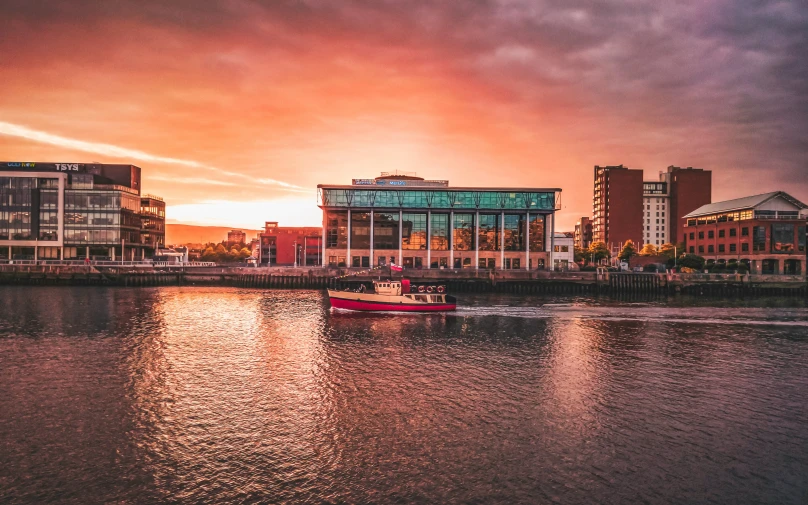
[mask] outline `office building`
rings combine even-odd
[[[151,250],[155,251],[165,246],[165,211],[166,205],[162,198],[152,195],[142,195],[141,200],[140,214],[141,220],[141,244],[148,246]]]
[[[747,264],[751,273],[764,274],[803,274],[806,270],[806,219],[808,215],[808,206],[784,192],[774,192],[704,205],[685,216],[684,239],[686,251],[720,263],[734,260]]]
[[[266,222],[264,231],[260,235],[260,245],[257,258],[259,266],[321,266],[323,257],[322,248],[322,229],[318,227],[280,227],[277,222]]]
[[[324,266],[367,267],[394,263],[410,268],[538,269],[552,266],[554,216],[561,190],[556,188],[501,188],[453,187],[446,181],[431,181],[412,175],[383,173],[375,179],[354,179],[351,185],[318,185],[318,201],[323,213]]]
[[[632,240],[636,245],[642,243],[644,235],[643,230],[643,215],[640,211],[643,205],[643,170],[630,169],[622,165],[601,167],[596,165],[594,169],[594,188],[592,242],[604,242],[613,253],[617,253],[627,240]]]
[[[133,165],[119,164],[77,163],[0,162],[0,259],[62,259],[131,260],[151,257],[164,240],[165,203],[157,197],[141,196],[141,168]]]
[[[575,226],[574,233],[574,247],[581,249],[588,249],[592,242],[593,232],[592,220],[588,217],[581,217]]]
[[[667,181],[662,180],[657,182],[643,182],[643,241],[637,244],[640,248],[646,244],[651,244],[657,246],[670,242],[669,238],[670,208],[670,200],[668,190],[669,186]]]

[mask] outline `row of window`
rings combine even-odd
[[[320,205],[327,207],[394,208],[424,209],[428,208],[445,209],[502,209],[553,210],[555,205],[555,193],[549,192],[462,191],[421,189],[415,190],[340,189],[320,189]]]
[[[428,267],[425,264],[425,258],[403,256],[402,261],[404,267],[418,269],[426,268],[434,269],[449,268],[449,258],[443,257],[433,259]],[[350,266],[356,268],[366,268],[370,267],[370,256],[352,256]],[[472,258],[467,257],[465,258],[454,258],[452,268],[456,269],[469,268],[474,267]],[[481,269],[494,269],[498,266],[495,258],[478,258],[477,267]],[[333,255],[328,257],[328,264],[332,267],[347,267],[346,257]],[[523,267],[521,258],[505,258],[504,269],[522,269]],[[377,266],[383,266],[387,265],[388,257],[384,256],[378,256],[377,261]],[[544,259],[539,259],[537,265],[539,269],[544,268]],[[394,256],[390,256],[389,259],[390,264],[397,262]],[[533,259],[530,259],[529,267],[533,269]]]
[[[526,214],[506,214],[503,219],[502,214],[479,214],[479,223],[475,223],[475,215],[470,213],[455,213],[451,224],[449,214],[434,213],[429,216],[425,213],[403,212],[399,223],[399,213],[374,212],[374,222],[370,223],[370,212],[352,212],[349,227],[347,211],[328,211],[326,218],[326,248],[345,249],[349,248],[348,235],[350,229],[350,247],[354,249],[371,249],[371,225],[373,229],[373,249],[435,250],[470,250],[493,251],[500,250],[521,251],[526,249],[528,238],[531,251],[540,252],[544,250],[545,215],[531,215],[528,223]]]
[[[792,224],[772,224],[769,245],[769,252],[788,254],[796,251],[804,252],[806,245],[806,226],[796,226]],[[767,231],[765,226],[753,226],[751,230],[751,237],[752,251],[764,253],[767,249]],[[750,236],[750,227],[741,227],[741,236]],[[742,242],[740,251],[745,252],[749,250],[749,242]],[[715,230],[707,230],[707,239],[715,239]],[[730,228],[728,234],[729,238],[737,236],[737,229]],[[714,245],[708,243],[706,252],[715,253]],[[718,230],[718,238],[723,238],[727,235],[726,230]],[[736,244],[728,244],[729,252],[736,252]],[[726,252],[724,244],[718,244],[718,253]],[[705,239],[705,231],[698,231],[698,239]],[[695,240],[696,233],[691,231],[688,235],[689,240]],[[698,245],[698,253],[704,253],[705,245]],[[694,245],[689,247],[690,252],[695,252]]]

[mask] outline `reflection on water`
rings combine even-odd
[[[610,301],[606,299],[466,296],[457,314],[407,315],[332,312],[320,292],[185,288],[123,289],[85,288],[0,288],[0,503],[76,502],[174,503],[270,502],[307,503],[547,503],[808,503],[808,407],[808,311],[804,301],[777,299],[749,301],[661,300]]]

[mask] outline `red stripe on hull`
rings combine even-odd
[[[360,311],[388,311],[411,312],[437,312],[452,311],[456,310],[456,304],[404,304],[382,303],[371,303],[358,300],[350,300],[339,298],[330,298],[331,307],[342,309]]]

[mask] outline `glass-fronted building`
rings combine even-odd
[[[132,165],[14,162],[0,162],[0,260],[52,260],[61,259],[130,260],[151,257],[155,249],[164,242],[165,204],[157,197],[140,198],[141,168]],[[144,200],[150,212],[148,216],[141,214]],[[144,231],[152,233],[144,239]]]
[[[396,263],[407,268],[540,269],[552,266],[554,215],[561,189],[555,188],[492,188],[450,187],[447,181],[429,181],[413,176],[383,174],[376,179],[354,179],[352,185],[318,185],[318,205],[323,211],[323,265],[337,267],[368,267]]]

